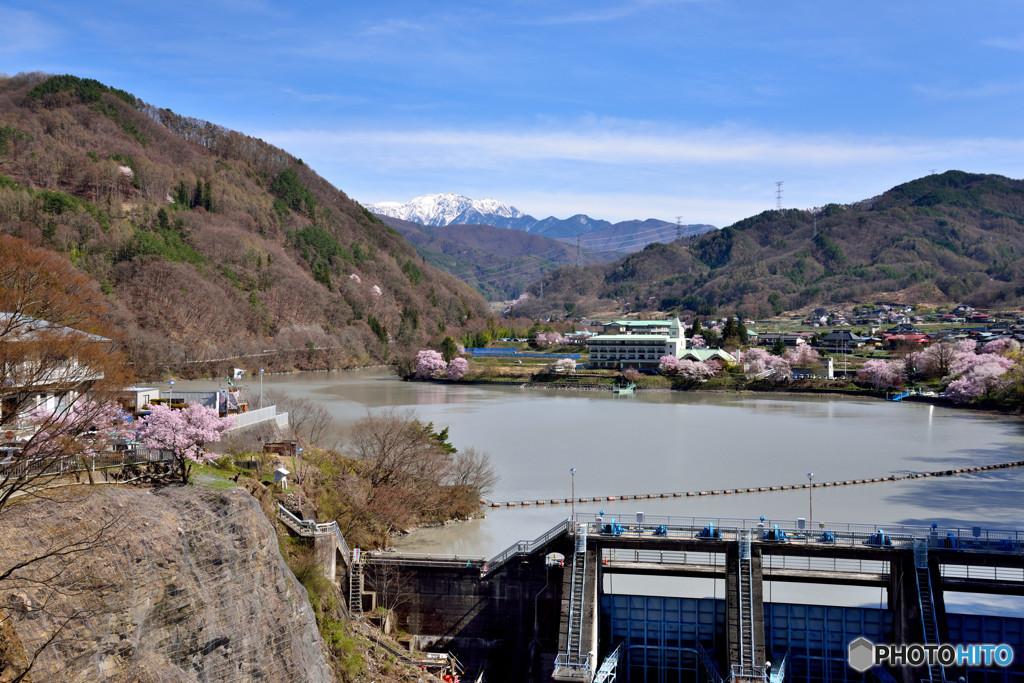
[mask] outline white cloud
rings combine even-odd
[[[409,199],[425,193],[451,191],[475,197],[495,197],[539,218],[553,215],[563,218],[578,213],[613,221],[654,217],[669,221],[682,214],[686,222],[726,225],[775,206],[774,181],[785,180],[783,206],[807,208],[832,202],[847,203],[871,197],[899,184],[938,170],[955,169],[1020,177],[1024,172],[1024,139],[969,137],[947,139],[780,133],[733,125],[687,130],[649,123],[591,119],[560,127],[550,122],[530,128],[494,130],[423,129],[419,130],[263,131],[255,134],[296,154],[348,194],[366,202]]]
[[[983,41],[983,45],[1020,52],[1024,52],[1024,33],[1014,38],[996,38]]]

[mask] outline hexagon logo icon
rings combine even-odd
[[[863,637],[859,637],[848,644],[848,663],[850,667],[859,672],[865,672],[874,665],[874,644],[869,640]]]

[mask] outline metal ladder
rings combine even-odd
[[[927,539],[914,539],[913,544],[916,582],[918,591],[919,605],[923,629],[923,637],[925,645],[935,645],[939,643],[938,629],[932,595],[931,585],[927,554]],[[945,673],[942,665],[935,664],[927,666],[928,676],[926,680],[934,682],[939,681],[945,681]]]
[[[362,616],[362,598],[364,585],[363,580],[363,564],[358,556],[354,550],[349,572],[349,612],[351,617],[358,618]]]

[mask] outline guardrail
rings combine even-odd
[[[27,476],[54,476],[92,470],[106,469],[141,464],[171,461],[172,457],[162,451],[137,448],[129,451],[103,453],[95,456],[62,456],[54,458],[42,458],[36,459],[11,456],[4,461],[0,461],[0,478],[11,479]]]
[[[232,415],[222,419],[234,419],[234,424],[231,430],[235,430],[263,422],[276,419],[276,406],[268,406],[262,408]]]
[[[567,677],[577,679],[588,682],[592,680],[593,671],[589,656],[580,656],[561,653],[556,656],[553,676]]]
[[[623,645],[620,643],[611,654],[606,657],[604,661],[595,674],[593,683],[611,683],[616,680],[617,672],[617,668]]]
[[[520,540],[489,560],[482,572],[486,574],[494,571],[514,556],[529,554],[548,543],[561,534],[571,532],[573,527],[570,519],[557,524],[539,537],[532,540]]]
[[[737,539],[740,531],[753,530],[759,532],[758,540],[808,544],[861,545],[884,547],[910,547],[914,538],[928,538],[930,548],[1006,552],[1024,555],[1024,531],[984,529],[980,527],[933,527],[902,525],[877,525],[835,522],[814,522],[812,526],[795,520],[661,516],[638,514],[638,521],[631,522],[591,513],[576,513],[575,520],[577,524],[587,524],[589,533],[599,536],[619,535],[626,536],[675,536],[692,534],[711,539]],[[610,533],[604,530],[610,527],[614,530]]]
[[[344,538],[336,521],[328,523],[317,523],[312,520],[303,520],[279,503],[278,508],[278,518],[301,536],[322,536],[334,534],[345,565],[348,566],[351,560],[351,551]]]

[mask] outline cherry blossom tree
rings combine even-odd
[[[951,374],[957,377],[947,385],[946,392],[955,402],[969,402],[996,391],[1005,383],[1007,373],[1017,365],[1012,358],[994,353],[976,353],[966,350],[958,352],[950,367]]]
[[[576,361],[570,358],[561,358],[554,363],[554,367],[559,367],[564,368],[564,372],[575,372],[576,368]]]
[[[659,360],[659,370],[662,374],[669,375],[676,374],[679,370],[679,359],[672,355],[664,355]]]
[[[560,333],[551,331],[552,332],[542,332],[537,334],[535,338],[535,342],[537,346],[544,347],[550,346],[556,344],[560,344],[565,342],[564,338]]]
[[[687,359],[679,360],[678,376],[686,380],[702,383],[715,376],[719,370],[719,366],[704,362]]]
[[[436,351],[427,349],[419,351],[416,356],[414,364],[414,376],[419,379],[428,379],[446,370],[447,364],[440,353]]]
[[[169,451],[179,472],[182,484],[187,485],[193,464],[209,462],[217,457],[211,453],[206,450],[207,443],[220,441],[222,435],[232,428],[234,419],[220,419],[216,410],[195,403],[183,409],[173,409],[161,404],[151,406],[151,414],[145,418],[139,436],[140,443],[146,448]]]
[[[779,381],[788,381],[792,380],[792,370],[790,364],[783,357],[775,356],[770,356],[768,363],[769,368],[773,372],[772,379]]]
[[[816,350],[805,344],[786,350],[783,356],[790,366],[803,367],[808,367],[816,364],[820,362],[820,356]]]
[[[1014,365],[1013,361],[1008,357],[990,353],[974,354],[976,353],[960,353],[956,357],[950,367],[950,371],[953,376],[971,374],[978,368],[989,365],[995,366],[1001,368],[1004,373]]]
[[[768,367],[770,360],[773,356],[765,350],[760,348],[751,348],[743,353],[743,361],[747,375],[757,375],[763,373]]]
[[[689,343],[690,347],[696,349],[700,349],[707,348],[707,343],[703,335],[699,334],[694,334],[690,339]]]
[[[995,354],[1003,356],[1014,353],[1020,350],[1021,346],[1016,340],[1008,337],[1004,337],[986,343],[982,348],[982,352],[988,354]]]
[[[902,361],[888,361],[873,359],[865,362],[857,374],[857,378],[863,380],[869,380],[875,389],[888,389],[900,383],[902,378],[903,365]]]
[[[455,357],[448,364],[446,373],[448,380],[457,381],[464,377],[468,371],[469,367],[468,361],[464,358],[460,357]]]

